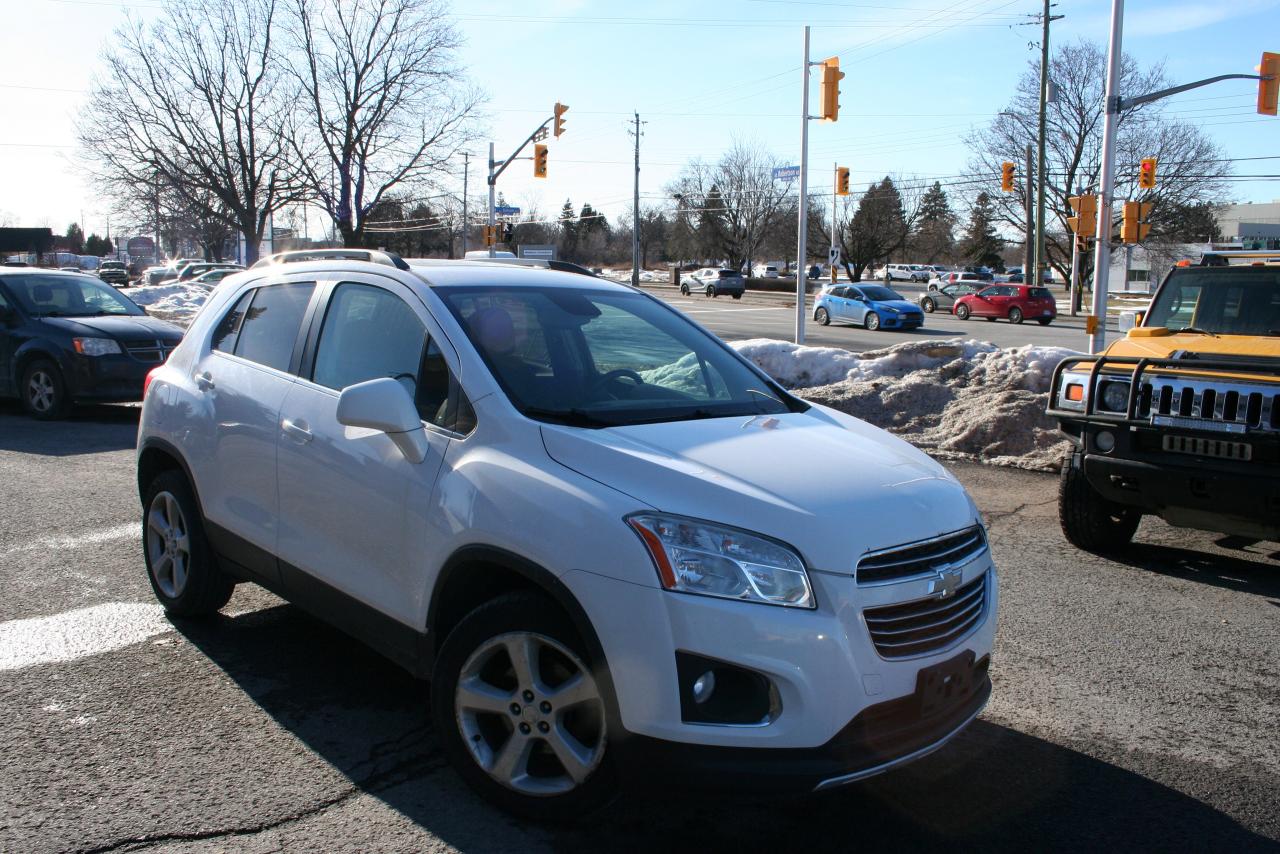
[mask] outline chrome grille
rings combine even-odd
[[[124,349],[130,356],[144,363],[157,364],[164,362],[177,346],[177,342],[168,342],[158,339],[144,339],[124,341]]]
[[[1249,429],[1280,430],[1280,395],[1274,388],[1229,384],[1219,381],[1195,380],[1171,377],[1153,377],[1144,381],[1139,392],[1138,416],[1150,419],[1153,424],[1223,432],[1242,433]]]
[[[1236,442],[1224,440],[1172,435],[1164,435],[1162,439],[1162,449],[1169,452],[1236,460],[1247,461],[1252,458],[1252,446],[1245,442]]]
[[[931,597],[904,604],[866,609],[864,617],[874,645],[882,658],[891,659],[907,658],[941,651],[968,635],[980,622],[985,611],[987,572],[957,589],[954,595],[946,598]]]
[[[928,540],[894,547],[867,554],[859,560],[856,571],[857,584],[871,584],[893,582],[936,572],[951,566],[961,566],[973,560],[986,549],[986,541],[981,526],[974,527]]]

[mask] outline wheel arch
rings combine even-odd
[[[143,441],[139,454],[137,465],[137,480],[139,500],[144,501],[146,488],[154,479],[165,471],[176,470],[182,473],[192,491],[198,507],[204,512],[198,488],[189,466],[181,453],[174,445],[160,438],[152,437]]]
[[[17,349],[12,358],[10,367],[12,386],[15,390],[20,389],[23,374],[31,361],[39,359],[47,359],[53,362],[64,375],[64,380],[67,372],[62,349],[48,341],[37,338],[27,342]]]

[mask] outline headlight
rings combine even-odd
[[[803,561],[795,551],[783,544],[735,529],[698,520],[643,512],[629,517],[625,520],[640,536],[654,561],[662,586],[668,590],[793,607],[814,608],[815,602]]]
[[[1100,397],[1102,402],[1100,408],[1110,412],[1127,413],[1130,383],[1117,381],[1107,381],[1102,384]]]
[[[73,347],[78,354],[89,356],[99,356],[111,354],[118,354],[122,352],[118,343],[113,339],[89,337],[78,337],[72,339]]]
[[[900,310],[898,308],[891,306],[884,306],[880,308],[894,314],[900,313]]]

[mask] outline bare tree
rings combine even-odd
[[[82,149],[97,177],[105,183],[161,180],[199,208],[207,197],[216,202],[202,207],[206,216],[220,219],[245,237],[249,262],[255,259],[270,214],[295,200],[297,186],[284,131],[294,100],[281,70],[276,34],[277,0],[187,0],[167,5],[163,14],[151,27],[133,18],[116,32],[115,46],[106,56],[106,73],[93,87],[91,103],[107,106],[86,111],[77,128]]]
[[[1100,174],[1106,55],[1102,46],[1083,40],[1059,46],[1050,63],[1050,77],[1058,87],[1058,100],[1048,106],[1046,136],[1046,190],[1047,212],[1046,244],[1049,263],[1066,278],[1072,253],[1066,219],[1071,213],[1066,199],[1082,187],[1096,193]],[[1154,201],[1155,233],[1166,210],[1220,200],[1225,190],[1223,179],[1230,172],[1220,149],[1196,126],[1167,118],[1163,113],[1165,102],[1156,102],[1125,111],[1118,121],[1115,200]],[[1033,142],[1039,99],[1039,63],[1032,61],[1022,76],[1010,104],[990,125],[966,139],[975,151],[969,167],[976,173],[998,179],[1002,161],[1021,163],[1025,144]],[[1161,65],[1142,70],[1131,57],[1123,57],[1121,91],[1132,95],[1149,92],[1169,85]],[[1018,180],[1015,193],[991,193],[997,221],[1023,234],[1026,228],[1024,209],[1026,181]],[[1154,191],[1137,188],[1137,163],[1143,156],[1159,158],[1159,182]],[[1114,223],[1120,222],[1117,206]]]
[[[388,191],[406,184],[420,190],[447,171],[448,162],[470,139],[471,121],[479,96],[464,84],[454,57],[461,38],[447,18],[442,0],[292,0],[293,29],[299,55],[294,72],[306,103],[289,138],[310,194],[324,206],[347,246],[362,245],[366,220]]]
[[[682,207],[691,213],[704,249],[715,255],[722,255],[731,267],[738,269],[748,266],[757,256],[770,229],[779,225],[779,213],[787,202],[787,187],[773,180],[772,171],[781,161],[759,147],[736,141],[728,152],[713,166],[696,160],[688,164],[669,188],[671,195],[679,194]]]

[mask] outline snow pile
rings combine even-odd
[[[206,287],[185,283],[132,288],[127,293],[128,297],[139,305],[146,306],[149,312],[166,319],[185,324],[191,320],[212,292]]]
[[[896,434],[941,458],[975,459],[994,464],[1040,469],[1055,469],[1070,447],[1053,420],[1044,415],[1052,372],[1060,360],[1077,353],[1066,348],[1034,346],[1002,349],[984,341],[932,340],[906,343],[860,354],[832,348],[805,347],[768,339],[754,339],[730,344],[780,382],[807,399],[836,408]]]

